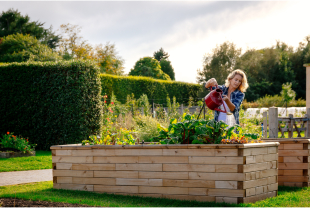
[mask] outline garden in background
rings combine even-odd
[[[36,157],[0,158],[0,172],[47,169],[52,169],[52,155],[49,148],[54,145],[71,144],[94,145],[189,144],[235,144],[260,143],[262,136],[262,108],[277,107],[285,108],[305,107],[306,73],[303,64],[310,62],[310,35],[295,49],[278,40],[275,45],[261,49],[248,49],[241,55],[241,48],[230,42],[225,42],[213,49],[212,53],[204,56],[202,66],[197,72],[197,84],[175,81],[175,72],[167,52],[162,48],[150,55],[139,58],[128,74],[124,72],[124,59],[118,55],[115,44],[106,43],[93,46],[80,36],[81,29],[78,25],[64,24],[60,26],[61,35],[56,33],[51,26],[48,30],[43,27],[44,23],[30,21],[29,16],[23,16],[16,10],[11,9],[0,14],[0,95],[2,99],[0,105],[0,151],[29,153],[36,150]],[[297,188],[279,187],[279,196],[250,204],[230,205],[232,204],[195,202],[132,196],[123,196],[75,191],[53,189],[52,181],[22,185],[0,187],[0,197],[13,197],[25,199],[84,204],[92,206],[244,206],[274,207],[279,206],[309,206],[309,188]],[[203,106],[203,98],[209,92],[204,87],[204,82],[214,77],[221,85],[232,70],[240,68],[246,72],[250,86],[240,109],[240,125],[229,126],[223,122],[214,122],[214,112]],[[306,111],[295,111],[293,117],[303,117]]]

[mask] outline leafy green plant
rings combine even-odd
[[[218,122],[214,120],[205,120],[203,119],[197,120],[195,115],[190,115],[185,113],[182,118],[182,120],[178,123],[177,119],[172,119],[168,128],[164,128],[161,126],[158,127],[159,131],[159,136],[151,139],[154,140],[160,140],[160,144],[191,144],[216,143],[220,143],[221,139],[225,137],[225,128],[228,126],[222,121]]]
[[[240,125],[236,125],[229,128],[226,133],[226,139],[222,139],[221,142],[223,144],[237,144],[256,143],[260,143],[262,142],[260,138],[259,139],[259,134],[251,133],[243,133],[243,131]]]
[[[150,116],[140,115],[141,116],[137,116],[134,118],[135,124],[135,130],[136,134],[135,134],[140,141],[150,142],[152,137],[157,137],[159,134],[158,130],[158,126],[163,126],[163,123],[161,122],[157,119]],[[155,139],[154,142],[158,142],[159,141]]]
[[[10,148],[18,150],[21,152],[25,153],[29,153],[33,151],[34,151],[34,149],[35,145],[30,145],[28,139],[22,138],[21,136],[17,136],[12,133],[8,132],[5,134],[0,138],[0,144],[2,148]]]

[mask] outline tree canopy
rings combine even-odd
[[[52,26],[48,29],[46,29],[42,26],[45,24],[38,21],[30,21],[30,17],[27,15],[23,16],[18,10],[9,9],[8,11],[2,11],[1,15],[0,16],[0,37],[4,37],[10,35],[20,33],[18,34],[30,35],[36,37],[37,40],[42,41],[42,43],[48,45],[50,48],[55,49],[60,38],[60,36],[56,35],[55,34],[52,30]]]
[[[172,66],[170,61],[165,59],[161,59],[160,63],[161,69],[162,71],[168,75],[170,75],[168,76],[172,79],[170,80],[175,80],[175,75],[174,68]]]
[[[52,51],[52,49],[45,45],[40,43],[35,37],[29,35],[17,34],[13,34],[0,39],[0,62],[25,62],[30,60],[35,61],[52,61],[61,60],[61,58],[57,53]]]
[[[164,48],[160,48],[157,52],[156,50],[153,55],[155,59],[159,61],[159,62],[163,59],[168,59],[168,58],[170,55],[166,52],[162,49]]]
[[[161,70],[161,67],[159,61],[151,57],[143,57],[145,58],[140,58],[135,64],[134,68],[129,72],[129,75],[136,76],[144,76],[151,77],[156,79],[171,80],[171,78],[165,73]]]
[[[278,41],[273,46],[260,49],[247,49],[242,55],[240,50],[233,43],[225,42],[213,49],[212,53],[204,57],[203,68],[198,70],[197,82],[202,83],[213,77],[215,77],[219,84],[224,84],[224,81],[230,72],[235,69],[241,69],[246,73],[250,87],[247,89],[245,98],[249,101],[253,101],[266,95],[273,95],[280,94],[283,83],[291,83],[292,88],[296,93],[296,98],[301,98],[305,99],[306,83],[306,71],[302,64],[310,63],[310,36],[306,36],[303,42],[300,42],[298,48],[295,50],[284,42]]]

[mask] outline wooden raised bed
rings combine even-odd
[[[278,147],[279,143],[274,142],[266,143],[242,144],[200,145],[136,145],[128,146],[112,145],[108,146],[100,145],[89,146],[73,145],[66,145],[52,146],[53,176],[53,188],[61,189],[81,190],[128,195],[134,195],[152,197],[159,197],[184,200],[211,201],[233,203],[244,203],[253,202],[271,197],[277,196],[278,185],[277,181]]]
[[[279,138],[274,139],[265,139],[264,141],[276,142],[280,143],[278,155],[279,155],[279,159],[278,174],[279,175],[278,180],[279,185],[284,186],[310,187],[309,175],[310,167],[310,139],[306,138],[301,139],[293,138],[295,139]]]

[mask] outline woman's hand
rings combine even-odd
[[[226,104],[229,99],[228,96],[224,95],[222,96],[222,100],[226,102]]]
[[[218,85],[218,84],[215,78],[212,78],[208,80],[205,86],[205,88],[207,88]]]

